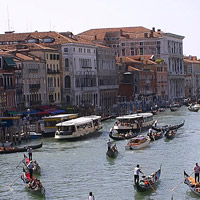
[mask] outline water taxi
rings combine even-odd
[[[144,129],[148,128],[152,126],[154,122],[153,118],[153,114],[151,113],[136,113],[138,114],[134,114],[128,115],[120,116],[115,119],[119,120],[115,123],[113,128],[119,133],[126,133],[131,131],[134,132],[142,131]]]
[[[59,139],[59,140],[63,139],[70,140],[80,139],[84,137],[87,137],[94,134],[99,131],[102,127],[101,120],[101,116],[91,115],[93,116],[89,116],[81,117],[64,122],[59,123],[56,125],[57,129],[56,133],[55,134],[55,139]]]
[[[61,122],[67,121],[72,119],[77,118],[78,114],[58,114],[60,115],[56,115],[45,117],[44,118],[44,131],[42,135],[44,136],[42,137],[54,137],[55,135],[56,128],[56,124],[60,123]]]

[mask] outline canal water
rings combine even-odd
[[[154,116],[154,118],[158,120],[158,124],[178,124],[185,120],[185,125],[179,129],[176,136],[173,140],[167,141],[164,138],[150,143],[150,146],[144,149],[135,151],[125,150],[125,145],[128,141],[116,141],[117,146],[120,154],[115,160],[106,158],[107,143],[106,143],[109,138],[109,130],[113,125],[115,119],[103,122],[103,128],[97,137],[75,142],[57,141],[52,138],[43,138],[43,147],[33,152],[33,159],[37,160],[42,169],[40,179],[47,192],[44,198],[26,190],[24,184],[20,178],[16,180],[21,174],[23,165],[16,167],[23,158],[23,153],[0,155],[0,199],[10,199],[14,200],[23,199],[43,199],[56,200],[60,199],[73,200],[87,200],[89,192],[93,192],[97,200],[169,200],[173,197],[174,200],[193,199],[199,198],[189,190],[188,186],[183,183],[183,169],[190,175],[196,162],[200,162],[200,113],[191,112],[184,106],[175,112],[171,112],[168,108],[166,111]],[[142,171],[147,175],[157,170],[162,163],[162,170],[159,184],[154,188],[156,192],[139,193],[134,190],[133,185],[133,170],[137,164],[140,164]],[[31,144],[39,143],[41,140],[33,140]],[[176,187],[175,191],[171,192],[173,187]],[[13,182],[11,187],[7,186]]]

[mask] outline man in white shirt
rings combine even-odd
[[[108,150],[110,150],[112,144],[110,140],[110,138],[107,143],[108,147]]]
[[[30,162],[32,159],[32,148],[29,147],[27,150]]]
[[[141,171],[141,170],[139,166],[139,164],[135,167],[134,172],[134,182],[136,185],[139,181],[139,173],[145,174]]]

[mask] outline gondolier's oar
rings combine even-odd
[[[179,185],[185,181],[185,177],[184,180],[183,180],[179,183],[173,188],[171,189],[172,193],[176,188],[178,188]],[[188,176],[190,176],[194,173],[193,171],[193,173]]]
[[[13,182],[8,185],[9,186],[10,186],[18,180],[21,176],[20,174],[20,176],[16,178]]]
[[[17,169],[21,163],[23,161],[22,159],[16,167]]]
[[[152,189],[156,194],[157,192],[156,191],[150,183],[148,180],[148,182],[149,184]]]

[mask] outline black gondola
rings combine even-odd
[[[150,176],[146,177],[147,176],[142,176],[142,179],[138,181],[139,182],[134,185],[135,189],[139,192],[144,192],[150,190],[154,190],[153,186],[156,185],[156,184],[158,181],[160,177],[161,173],[161,165],[159,169],[159,170],[151,174]]]
[[[176,107],[170,107],[170,110],[173,112],[177,111],[179,109]]]
[[[195,179],[194,178],[190,176],[184,171],[184,179],[185,177],[184,183],[188,185],[191,191],[195,193],[196,195],[200,196],[200,184],[199,183],[195,183]]]
[[[113,132],[110,132],[109,135],[110,138],[114,140],[125,140],[130,139],[137,136],[139,133],[132,133],[128,134],[130,133],[126,134],[122,133],[118,134],[118,133],[114,135],[113,136]]]
[[[177,130],[168,130],[170,131],[166,131],[165,136],[167,139],[173,139],[175,136],[177,132]]]
[[[161,127],[153,126],[152,125],[152,129],[156,130],[157,132],[166,131],[168,130],[166,129],[171,130],[175,130],[181,128],[183,125],[184,127],[185,120],[180,124],[172,126],[170,125],[171,126],[167,125]]]
[[[35,145],[31,145],[23,147],[13,147],[3,148],[5,149],[1,148],[0,153],[1,154],[18,153],[16,152],[26,152],[28,148],[37,149],[37,148],[41,148],[42,147],[42,143]]]
[[[112,158],[116,158],[118,154],[118,151],[115,144],[113,147],[112,147],[108,150],[107,150],[106,154],[107,156]]]
[[[149,133],[147,134],[150,138],[152,141],[157,140],[163,138],[164,134],[164,132],[162,131],[158,132],[152,132],[150,135]]]

